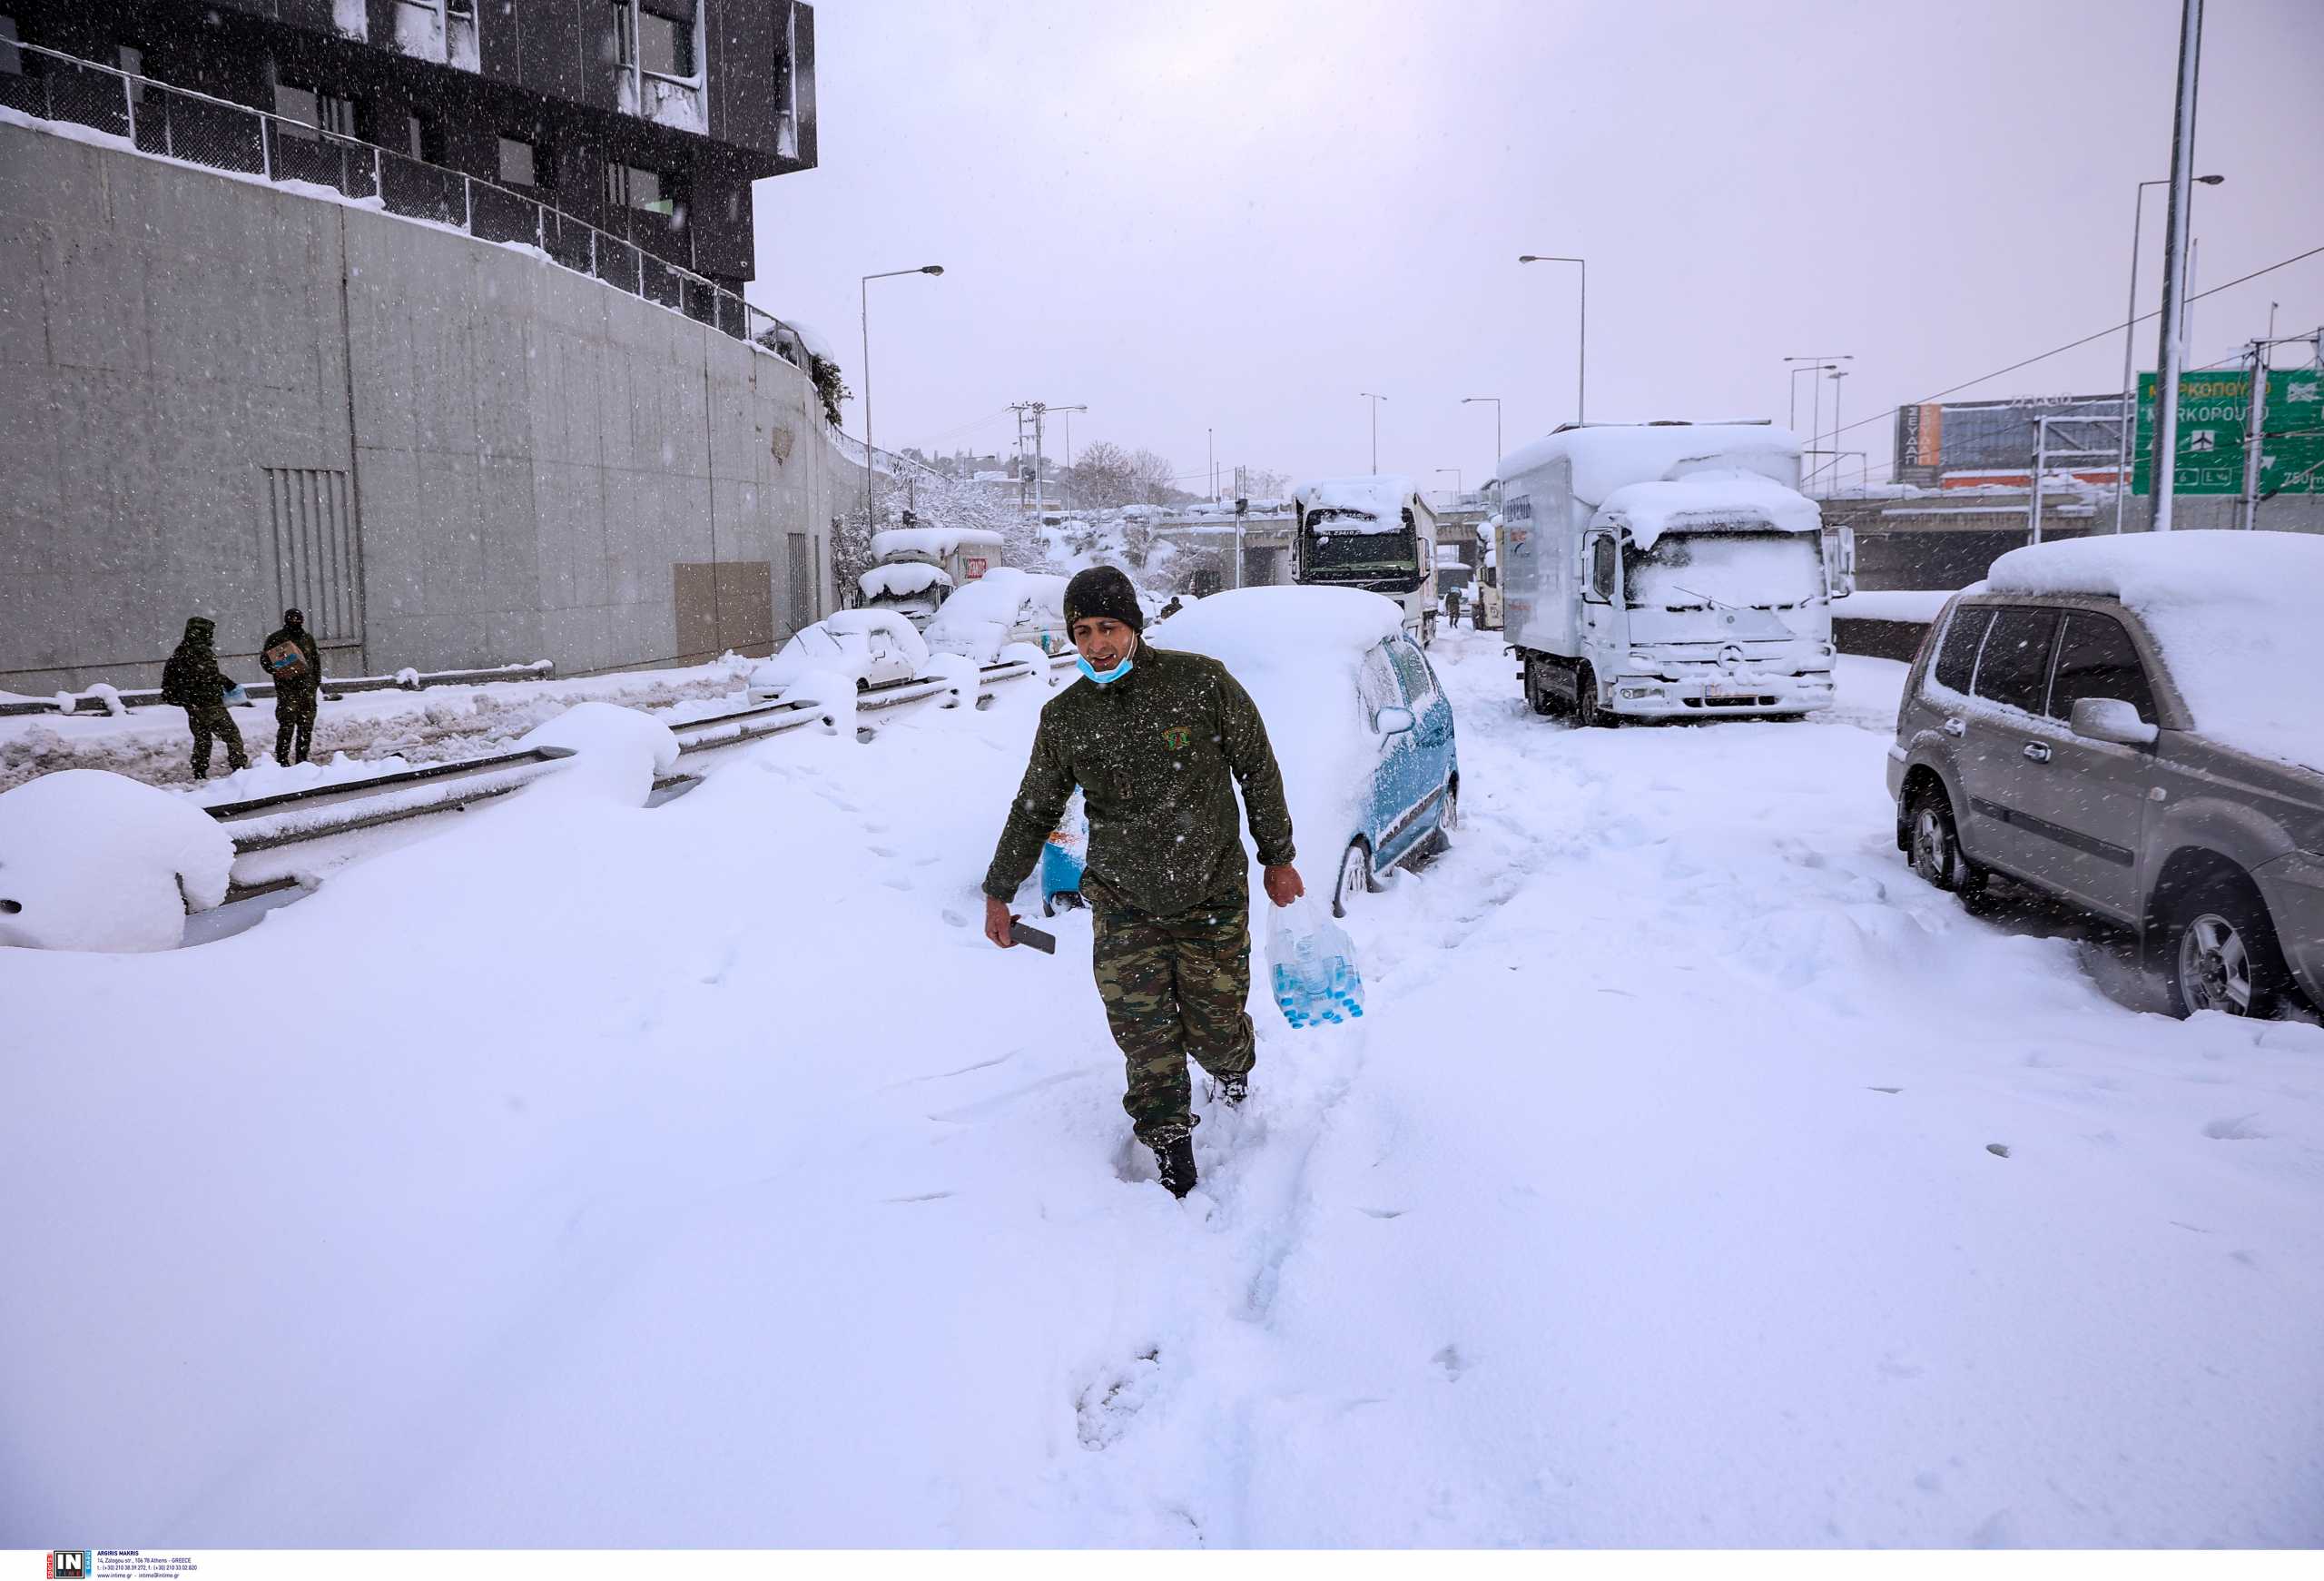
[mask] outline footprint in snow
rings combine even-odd
[[[1118,1440],[1128,1428],[1138,1411],[1158,1393],[1161,1375],[1158,1347],[1143,1352],[1127,1365],[1106,1369],[1078,1390],[1074,1400],[1077,1437],[1086,1450],[1101,1451]]]
[[[2251,1123],[2258,1111],[2241,1115],[2219,1118],[2207,1122],[2202,1128],[2202,1135],[2212,1140],[2265,1140],[2271,1134]]]
[[[1463,1356],[1454,1344],[1448,1343],[1431,1358],[1432,1362],[1442,1369],[1448,1382],[1456,1382],[1475,1365],[1474,1359]]]

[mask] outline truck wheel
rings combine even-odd
[[[1581,727],[1612,727],[1617,722],[1614,716],[1599,705],[1594,671],[1585,663],[1579,669],[1576,676],[1575,723]]]
[[[2172,1013],[2182,1017],[2205,1010],[2260,1018],[2271,1017],[2291,985],[2274,930],[2261,899],[2248,879],[2239,874],[2211,879],[2168,903],[2163,919],[2166,987]]]
[[[1545,716],[1551,716],[1557,712],[1554,698],[1541,683],[1539,664],[1529,656],[1525,660],[1522,673],[1526,700],[1535,714]]]

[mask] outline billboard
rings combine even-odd
[[[2251,379],[2249,370],[2188,372],[2181,375],[2174,488],[2178,493],[2195,495],[2240,495],[2243,483]],[[2270,371],[2262,418],[2260,493],[2324,493],[2324,370]],[[2157,375],[2141,374],[2132,490],[2141,495],[2152,493]]]
[[[2118,440],[2122,396],[2116,392],[2101,395],[2059,394],[1970,401],[1917,403],[1898,408],[1896,433],[1896,479],[1902,482],[1935,487],[1947,471],[2028,472],[2035,459],[2039,419],[2051,418],[2051,450],[2111,450]]]

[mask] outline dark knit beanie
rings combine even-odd
[[[1145,619],[1130,579],[1118,568],[1100,566],[1079,571],[1069,580],[1064,598],[1064,615],[1068,634],[1077,620],[1092,618],[1109,618],[1142,633]]]

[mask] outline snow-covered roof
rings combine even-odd
[[[2114,598],[2135,612],[2155,637],[2201,733],[2239,750],[2324,772],[2324,711],[2316,701],[2317,677],[2324,676],[2324,535],[2270,531],[2191,530],[2062,540],[2011,550],[1994,561],[1983,589],[2004,594],[2078,594]]]
[[[1399,523],[1403,508],[1416,501],[1417,492],[1408,476],[1388,474],[1317,480],[1304,485],[1295,493],[1295,501],[1302,515],[1310,510],[1352,512],[1386,525]],[[1360,519],[1339,527],[1344,531],[1365,530]],[[1320,524],[1315,530],[1333,531],[1334,523]]]
[[[939,588],[950,589],[953,585],[951,577],[939,567],[923,562],[911,561],[874,565],[859,578],[859,586],[866,598],[908,598]]]
[[[1820,532],[1821,516],[1816,504],[1797,492],[1752,471],[1719,470],[1692,473],[1679,480],[1630,483],[1612,490],[1594,515],[1593,527],[1626,529],[1640,548],[1650,548],[1666,533],[1759,530]]]
[[[1677,479],[1698,470],[1743,469],[1796,489],[1799,475],[1800,440],[1787,429],[1771,423],[1699,423],[1589,425],[1562,430],[1505,457],[1501,471],[1504,480],[1517,480],[1562,457],[1571,459],[1573,496],[1592,505],[1602,504],[1614,490],[1632,483]]]
[[[942,558],[960,548],[984,548],[999,551],[1006,543],[1001,533],[987,529],[942,528],[931,526],[884,529],[872,535],[871,549],[875,560],[916,555]]]

